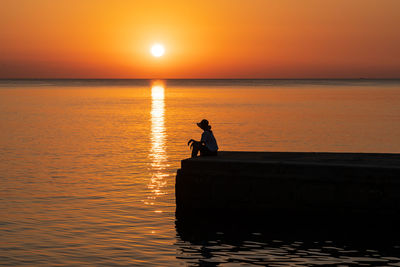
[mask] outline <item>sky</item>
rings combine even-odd
[[[76,0],[1,0],[0,19],[0,78],[144,78],[149,79],[190,78],[400,78],[400,0],[234,0],[170,1]],[[166,53],[157,59],[151,55],[150,48],[153,43],[162,43]]]

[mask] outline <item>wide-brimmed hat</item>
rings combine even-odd
[[[211,129],[211,125],[210,127],[208,120],[204,119],[200,122],[196,124],[198,125],[197,126],[203,129]]]

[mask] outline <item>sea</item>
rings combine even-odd
[[[339,237],[299,231],[292,235],[281,229],[270,228],[261,229],[238,225],[232,220],[226,228],[208,224],[182,225],[175,216],[175,176],[181,160],[190,157],[188,139],[200,139],[201,131],[195,124],[203,119],[209,120],[221,151],[299,151],[400,153],[400,80],[251,80],[0,80],[0,265],[9,266],[311,266],[315,265],[348,266],[400,266],[400,241],[390,235],[372,239],[367,231],[361,241],[345,235]],[[296,230],[296,221],[291,227]]]

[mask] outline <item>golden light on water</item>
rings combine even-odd
[[[152,98],[154,104],[154,100],[159,100],[164,99],[164,87],[160,85],[153,85],[151,91],[152,89]],[[153,108],[152,109],[153,111]]]
[[[153,199],[166,193],[163,189],[166,185],[166,177],[169,175],[164,171],[168,165],[167,163],[166,144],[166,138],[165,119],[164,115],[165,111],[164,94],[165,89],[162,83],[158,82],[153,84],[151,88],[151,95],[152,99],[151,108],[151,147],[149,155],[151,162],[151,168],[152,176],[148,186],[152,193],[148,198]],[[159,209],[156,213],[162,212]]]

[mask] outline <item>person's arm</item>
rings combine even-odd
[[[199,142],[201,143],[201,141],[195,141],[194,139],[190,139],[187,144],[188,144],[189,147],[192,143]]]
[[[208,137],[206,130],[205,132],[203,132],[201,137],[200,144],[205,145],[206,145],[206,144]]]

